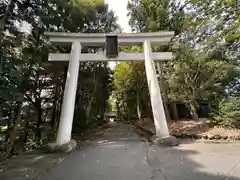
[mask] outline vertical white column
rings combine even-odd
[[[56,143],[60,145],[61,144],[67,143],[69,142],[71,138],[72,126],[74,112],[75,104],[76,92],[77,88],[77,84],[79,69],[79,62],[80,64],[79,58],[81,51],[81,46],[80,42],[76,41],[72,43],[71,55],[68,67],[68,69],[65,87],[63,101],[61,112],[60,121],[57,135],[57,139]]]
[[[145,66],[147,77],[149,90],[151,102],[152,109],[156,131],[156,136],[161,137],[165,137],[169,136],[169,132],[168,128],[165,114],[163,104],[160,90],[157,78],[155,66],[153,59],[152,61],[152,57],[151,52],[152,54],[151,45],[150,43],[147,39],[144,43],[145,64]]]

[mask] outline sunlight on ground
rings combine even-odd
[[[41,156],[34,158],[34,160],[38,160],[44,158],[46,156]]]

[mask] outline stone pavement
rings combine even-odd
[[[134,128],[130,125],[117,124],[113,124],[110,128],[105,130],[105,134],[90,142],[86,142],[83,147],[67,156],[62,154],[36,154],[32,153],[10,160],[8,163],[0,165],[0,180],[22,180],[26,179],[43,180],[240,180],[240,143],[234,144],[205,144],[188,141],[183,141],[179,147],[157,147],[147,142],[136,133]],[[44,168],[37,169],[37,167],[46,167]]]
[[[240,144],[207,144],[188,142],[184,142],[178,147],[171,147],[167,148],[154,146],[146,142],[136,134],[133,127],[129,125],[119,125],[115,124],[109,129],[105,133],[102,137],[97,139],[81,150],[72,153],[65,161],[48,173],[42,175],[41,180],[149,180],[147,179],[156,180],[240,180]]]

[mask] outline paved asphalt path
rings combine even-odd
[[[167,148],[154,146],[145,141],[135,132],[133,127],[129,125],[117,124],[113,124],[111,128],[107,129],[104,135],[91,142],[85,147],[73,153],[62,163],[40,178],[42,180],[240,180],[240,144],[208,144],[188,142],[184,142],[178,147]]]

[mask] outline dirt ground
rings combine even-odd
[[[169,126],[170,132],[173,135],[181,138],[185,138],[192,137],[198,139],[202,138],[207,139],[219,139],[240,140],[240,129],[226,128],[218,126],[211,127],[211,126],[206,119],[199,119],[199,121],[188,120],[184,120],[176,121],[169,122]],[[155,133],[155,129],[154,124],[152,120],[148,118],[146,118],[136,123],[143,128],[152,132]]]

